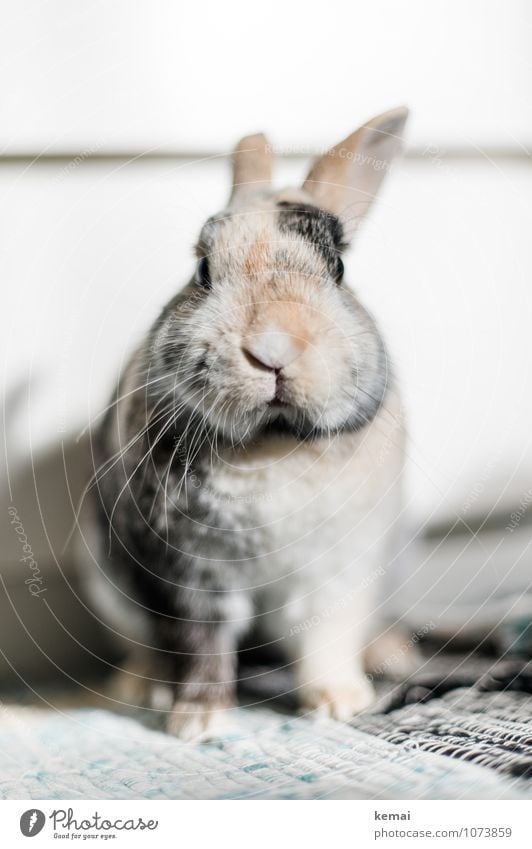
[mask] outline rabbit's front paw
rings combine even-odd
[[[375,692],[370,682],[364,676],[350,682],[310,685],[302,689],[302,701],[305,711],[312,711],[316,717],[327,717],[346,722],[355,714],[360,712],[371,706],[375,698]]]
[[[410,677],[421,665],[422,659],[418,649],[413,642],[410,634],[406,631],[396,628],[385,632],[377,637],[370,643],[365,652],[364,663],[367,672],[373,675],[384,675],[389,678],[397,680],[403,680]]]
[[[166,726],[168,733],[172,734],[187,742],[201,742],[224,734],[230,728],[230,712],[226,705],[197,702],[176,701],[166,720]]]

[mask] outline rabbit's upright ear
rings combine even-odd
[[[266,187],[271,183],[272,175],[272,154],[270,146],[262,133],[243,137],[237,145],[233,152],[232,158],[233,170],[233,183],[231,199]]]
[[[374,118],[329,151],[315,162],[305,182],[303,187],[313,198],[317,205],[341,218],[348,237],[353,234],[372,203],[391,163],[402,147],[403,132],[409,111],[403,106]]]

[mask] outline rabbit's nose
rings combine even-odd
[[[259,332],[251,334],[244,339],[243,346],[243,352],[253,365],[271,370],[278,371],[286,367],[301,355],[306,345],[305,341],[294,336],[276,324],[270,324]]]

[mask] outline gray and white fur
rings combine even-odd
[[[188,739],[210,732],[235,703],[236,651],[243,638],[277,646],[293,666],[301,706],[344,720],[370,704],[374,693],[364,673],[364,656],[379,627],[376,580],[395,556],[400,518],[404,432],[402,411],[387,352],[376,324],[343,279],[342,256],[400,147],[407,111],[401,108],[373,119],[318,160],[301,188],[279,191],[271,188],[271,153],[262,134],[242,139],[233,155],[234,186],[228,207],[207,221],[197,243],[197,269],[194,278],[166,306],[126,368],[106,416],[95,435],[95,486],[99,516],[99,553],[93,568],[105,585],[99,596],[109,622],[144,658],[134,674],[144,686],[170,694],[167,729]]]

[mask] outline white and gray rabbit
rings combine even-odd
[[[395,557],[400,519],[404,432],[402,408],[385,346],[375,322],[344,281],[342,257],[400,147],[407,111],[400,107],[369,122],[315,162],[302,187],[279,191],[271,188],[271,151],[262,134],[243,138],[233,154],[234,185],[228,207],[208,220],[199,235],[195,276],[164,309],[128,365],[95,439],[100,551],[93,569],[105,582],[98,598],[124,638],[144,653],[137,680],[154,687],[162,680],[171,690],[167,729],[188,739],[211,731],[234,703],[238,644],[253,631],[255,643],[276,645],[294,667],[296,691],[302,706],[342,720],[370,705],[374,690],[363,669],[368,648],[380,627],[376,580]]]

